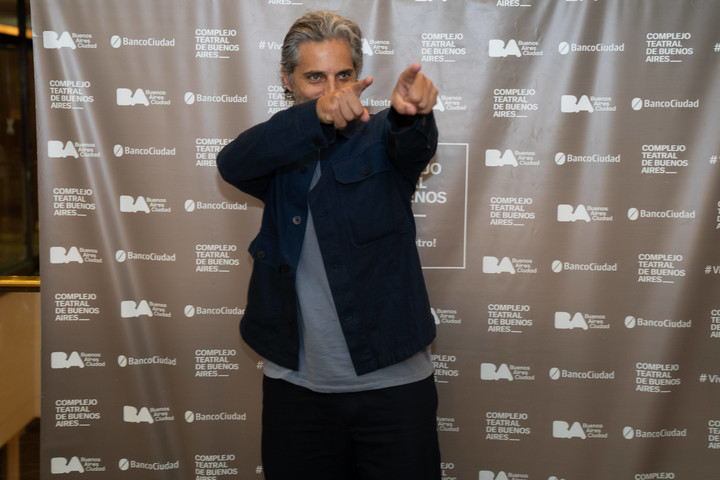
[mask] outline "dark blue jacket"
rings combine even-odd
[[[356,372],[361,375],[398,362],[418,352],[432,342],[435,330],[416,245],[416,233],[411,201],[419,176],[434,154],[437,146],[437,132],[433,115],[419,116],[411,127],[400,132],[397,113],[389,109],[374,115],[368,123],[356,121],[341,131],[319,122],[315,110],[316,101],[309,101],[275,114],[271,119],[245,131],[219,153],[217,162],[220,173],[227,182],[265,203],[260,232],[248,248],[255,262],[249,285],[247,306],[240,328],[244,341],[260,355],[284,367],[297,370],[299,343],[295,275],[304,235],[309,203],[334,301]],[[323,175],[312,191],[308,192],[313,170],[319,159]]]

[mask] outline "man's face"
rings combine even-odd
[[[356,74],[352,58],[351,48],[348,42],[344,40],[327,40],[320,42],[309,41],[301,43],[298,49],[300,62],[295,69],[292,83],[287,73],[283,73],[283,80],[287,88],[295,94],[295,100],[297,104],[318,98],[323,95],[341,88],[356,81]]]

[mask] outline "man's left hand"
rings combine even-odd
[[[436,103],[438,91],[430,79],[420,72],[421,67],[421,63],[413,63],[401,73],[392,94],[391,101],[392,106],[399,114],[404,115],[412,116],[420,114],[429,114]]]

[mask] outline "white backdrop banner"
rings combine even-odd
[[[319,1],[126,0],[121,2],[32,0],[39,153],[43,329],[42,478],[173,478],[211,480],[263,478],[259,449],[262,361],[240,341],[237,325],[245,307],[251,259],[245,251],[258,228],[263,205],[222,182],[215,167],[216,154],[241,131],[288,107],[279,78],[279,47],[290,24],[308,9],[331,8],[355,19],[364,30],[365,74],[376,78],[362,99],[372,113],[387,107],[396,76],[415,60],[441,90],[435,111],[442,143],[419,183],[414,199],[419,248],[439,334],[432,350],[441,402],[438,417],[445,480],[637,480],[710,478],[720,472],[720,141],[720,2],[713,0],[415,0]]]

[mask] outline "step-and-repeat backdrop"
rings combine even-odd
[[[155,479],[223,480],[263,478],[259,449],[262,361],[240,341],[237,325],[245,306],[251,260],[245,250],[257,231],[262,205],[223,183],[215,168],[216,153],[240,132],[287,107],[279,77],[279,49],[287,28],[308,9],[331,8],[355,19],[363,28],[366,71],[377,79],[363,96],[371,112],[387,107],[395,78],[410,62],[419,61],[441,90],[435,112],[441,133],[439,151],[418,184],[414,202],[420,250],[439,334],[432,350],[441,402],[438,414],[445,480],[614,480],[701,479],[720,472],[720,213],[720,3],[714,0],[498,0],[253,1],[139,0],[108,2],[32,0],[39,147],[43,330],[42,478]]]

